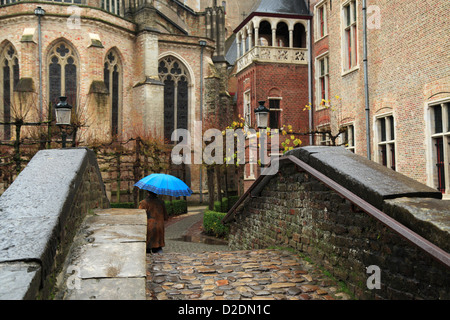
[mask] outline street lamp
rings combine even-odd
[[[39,6],[35,9],[34,13],[38,18],[38,38],[39,70],[39,119],[42,120],[42,111],[43,106],[42,97],[42,50],[41,29],[41,19],[45,14],[45,10]]]
[[[265,102],[266,101],[258,101],[259,105],[258,108],[255,109],[256,120],[257,126],[259,129],[265,129],[268,127],[269,109],[264,106]]]
[[[66,138],[67,134],[65,128],[66,125],[70,125],[71,123],[71,116],[72,106],[67,103],[67,97],[61,95],[60,100],[56,105],[55,107],[56,119],[56,125],[60,126],[62,131],[62,148],[66,148]]]
[[[265,102],[266,101],[259,101],[259,106],[255,109],[256,121],[257,127],[262,130],[260,130],[260,146],[259,151],[260,155],[261,167],[264,168],[265,166],[265,149],[267,145],[266,144],[266,128],[268,127],[269,109],[264,106]]]

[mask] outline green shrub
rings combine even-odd
[[[169,215],[179,215],[185,213],[187,213],[187,201],[185,200],[175,200],[169,201],[171,200],[167,200],[165,201],[166,209]]]
[[[228,212],[237,201],[238,201],[239,197],[240,196],[229,196],[228,201],[228,205],[227,210]]]
[[[223,224],[221,220],[225,217],[226,213],[206,210],[204,214],[203,221],[203,229],[205,234],[217,237],[227,237],[229,233],[229,227]]]
[[[135,207],[133,202],[125,202],[121,203],[112,203],[110,204],[111,208],[130,208],[134,209]]]

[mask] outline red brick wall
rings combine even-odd
[[[450,8],[450,2],[443,0],[429,2],[417,0],[413,1],[400,1],[374,0],[369,4],[380,9],[380,28],[368,29],[368,49],[371,149],[371,159],[376,159],[376,144],[374,140],[374,125],[376,116],[385,113],[392,113],[395,121],[397,171],[407,175],[421,182],[430,184],[431,152],[430,140],[426,120],[427,111],[426,106],[432,99],[428,99],[433,93],[446,92],[436,95],[434,99],[442,99],[450,96],[450,65],[448,61],[450,27],[445,18]],[[330,70],[330,96],[339,108],[338,119],[341,123],[353,121],[355,126],[356,154],[367,155],[366,140],[366,130],[363,57],[362,0],[357,0],[358,14],[357,24],[358,32],[358,68],[351,73],[343,74],[342,69],[341,42],[341,1],[332,1],[332,7],[330,11],[330,1],[326,1],[328,13],[328,37],[314,44],[314,56],[320,54],[328,41]],[[368,22],[372,21],[375,13],[368,11]],[[334,98],[337,94],[342,100],[338,103]],[[321,115],[317,113],[316,122]]]
[[[257,107],[260,100],[266,101],[266,106],[269,107],[268,98],[272,92],[279,92],[279,96],[283,99],[280,101],[281,115],[281,124],[288,125],[292,125],[293,131],[298,132],[307,132],[309,123],[308,112],[303,110],[308,101],[308,74],[307,65],[282,64],[278,63],[256,63],[245,70],[238,75],[237,95],[237,110],[243,116],[243,93],[247,90],[251,89],[251,97],[252,111]],[[251,119],[255,119],[254,112]],[[306,143],[306,139],[302,139],[303,143]],[[245,79],[249,80],[244,84]]]

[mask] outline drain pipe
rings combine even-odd
[[[310,104],[311,107],[308,112],[309,114],[309,144],[313,146],[313,135],[310,133],[313,132],[313,96],[312,89],[313,91],[312,85],[313,87],[312,80],[312,57],[311,42],[312,44],[311,37],[312,37],[311,32],[311,19],[309,19],[308,22],[308,36],[307,40],[308,52],[308,60],[309,58],[308,67],[308,97]]]
[[[364,70],[364,79],[365,101],[366,125],[366,129],[367,151],[367,158],[371,161],[371,156],[370,133],[370,110],[369,99],[368,76],[367,53],[367,7],[366,0],[363,0],[363,9],[362,7],[363,13],[363,52],[364,58],[363,56]]]
[[[207,44],[205,40],[201,40],[200,39],[199,44],[201,47],[200,69],[200,120],[202,124],[203,118],[203,54],[204,48]],[[202,180],[202,165],[200,165],[199,174],[199,187],[200,199],[200,203],[203,203],[203,199]]]
[[[39,63],[39,120],[41,123],[42,119],[43,111],[42,82],[42,49],[41,28],[41,19],[45,14],[45,10],[38,6],[35,10],[34,12],[35,14],[38,18],[38,51],[39,59],[38,57]]]

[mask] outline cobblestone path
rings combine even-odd
[[[148,300],[255,300],[271,299],[282,300],[286,299],[293,300],[332,300],[336,299],[345,300],[351,298],[346,294],[338,291],[338,286],[333,281],[313,265],[302,259],[296,254],[288,251],[273,249],[245,251],[230,251],[226,245],[219,243],[208,244],[198,238],[199,234],[202,208],[194,208],[184,217],[171,222],[166,228],[166,246],[162,254],[147,254],[147,283],[146,292]],[[183,241],[187,236],[190,240],[197,238],[197,242]]]

